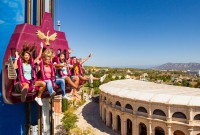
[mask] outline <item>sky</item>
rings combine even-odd
[[[14,31],[16,24],[20,24],[24,22],[24,0],[0,0],[0,63],[2,63],[5,51],[11,36]],[[1,66],[0,69],[2,68]]]
[[[74,50],[73,55],[80,57],[85,57],[91,52],[93,52],[93,57],[85,65],[112,66],[123,66],[158,65],[170,62],[186,63],[189,62],[200,62],[200,0],[75,0],[60,0],[56,2],[56,20],[61,20],[61,30],[65,32],[70,46]]]
[[[126,67],[151,66],[163,64],[169,62],[179,63],[196,62],[200,62],[200,5],[200,0],[55,0],[55,21],[60,20],[61,22],[61,31],[64,31],[69,44],[73,51],[72,55],[83,58],[93,52],[93,56],[84,65],[98,66],[119,67]],[[24,23],[24,0],[0,0],[0,40],[1,50],[5,50],[10,37],[14,30],[16,24]],[[0,53],[0,57],[3,57],[4,53]]]

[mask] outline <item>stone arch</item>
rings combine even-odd
[[[118,100],[115,104],[116,106],[120,106],[121,108],[121,104]]]
[[[140,106],[137,111],[139,112],[148,113],[146,108],[145,108],[141,106]]]
[[[141,122],[139,125],[139,135],[147,135],[147,126],[143,123]]]
[[[117,131],[121,133],[121,119],[119,115],[117,115]]]
[[[133,108],[130,104],[126,104],[125,107],[127,109],[133,110]]]
[[[127,128],[126,126],[127,134],[128,135],[132,135],[133,132],[131,131],[133,130],[132,127],[132,121],[129,119],[127,119],[126,123],[127,121]]]
[[[171,116],[174,118],[187,119],[186,115],[184,113],[180,112],[176,112]]]
[[[106,110],[105,106],[103,110],[104,112],[103,111],[104,118],[103,116],[104,119],[105,124],[106,122]]]
[[[165,112],[159,109],[155,109],[153,112],[154,115],[166,116]]]
[[[101,118],[102,118],[102,104],[100,104],[100,112],[99,110]]]
[[[167,133],[167,129],[168,131],[166,124],[167,123],[154,121],[153,123],[152,121],[152,130],[156,131],[154,130],[157,129],[159,126],[159,129],[163,129],[166,135]],[[155,133],[154,132],[154,134],[155,134]]]
[[[109,127],[113,128],[112,127],[113,123],[113,116],[111,111],[109,111],[109,122],[110,120]]]
[[[176,130],[176,132],[175,130],[173,135],[185,135],[185,133],[184,132],[180,130]]]
[[[165,132],[163,128],[158,126],[156,127],[155,128],[155,135],[165,135]]]
[[[200,114],[198,114],[194,116],[194,120],[200,120]]]

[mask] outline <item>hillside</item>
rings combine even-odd
[[[167,63],[153,68],[153,69],[162,70],[187,70],[196,71],[200,70],[200,63]]]

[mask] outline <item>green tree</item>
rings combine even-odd
[[[78,117],[74,114],[72,110],[68,109],[68,110],[64,112],[64,116],[61,121],[62,121],[62,127],[67,131],[65,132],[69,132],[71,129],[76,128],[76,122],[78,121]]]
[[[123,74],[122,77],[119,79],[125,79],[125,76]]]
[[[183,86],[189,87],[190,85],[190,84],[187,80],[183,80],[182,83]]]
[[[62,99],[62,112],[65,112],[68,108],[68,100],[66,99]]]
[[[119,77],[117,76],[116,75],[115,80],[119,80]]]

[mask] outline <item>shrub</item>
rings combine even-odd
[[[69,108],[66,112],[65,110],[64,116],[61,121],[62,121],[62,127],[67,131],[65,132],[69,132],[71,129],[76,128],[76,123],[78,120],[78,116],[77,118],[76,114],[73,113],[74,111],[70,109]]]
[[[75,128],[69,131],[71,132],[68,134],[73,135],[95,135],[94,131],[92,129],[88,127],[86,129],[82,129],[78,127],[76,128]]]
[[[68,107],[68,100],[66,99],[62,99],[62,112],[63,112],[67,111]]]

